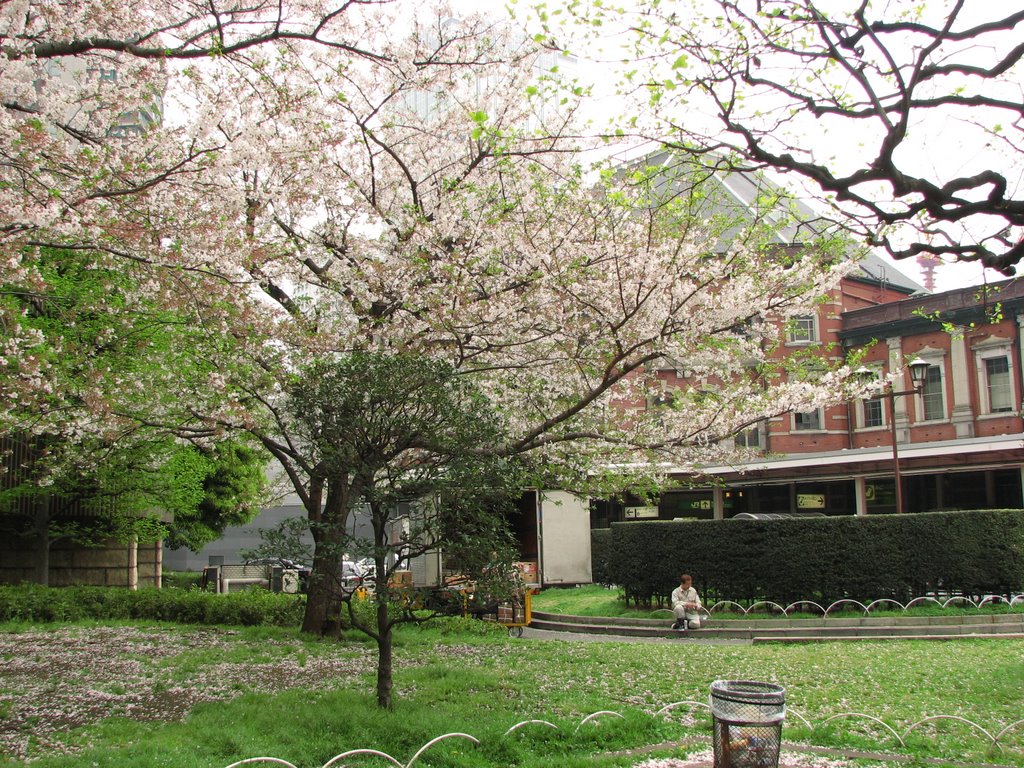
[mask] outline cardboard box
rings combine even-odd
[[[514,563],[516,569],[524,581],[528,583],[537,583],[539,570],[537,561],[522,561]]]
[[[408,570],[402,570],[393,572],[389,584],[394,587],[411,587],[413,582],[412,576],[412,572]]]

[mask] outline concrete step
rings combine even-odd
[[[701,629],[688,632],[688,636],[716,639],[747,640],[761,642],[893,638],[1024,637],[1024,614],[981,614],[969,615],[914,617],[888,616],[835,619],[708,619]],[[532,611],[531,627],[543,630],[589,634],[619,635],[631,637],[673,637],[681,634],[671,629],[672,619],[642,619],[618,617],[583,617]]]

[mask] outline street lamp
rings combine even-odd
[[[908,390],[894,391],[891,384],[887,384],[887,390],[878,395],[887,399],[889,404],[889,420],[894,470],[896,513],[901,515],[903,511],[902,487],[895,420],[895,397],[918,394],[925,383],[929,367],[929,363],[918,356],[906,364],[910,371],[913,388]],[[869,369],[863,366],[854,373],[862,378],[873,378],[875,374]]]

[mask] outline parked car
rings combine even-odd
[[[363,581],[363,571],[358,561],[354,561],[346,559],[342,562],[341,582],[344,589],[348,591],[353,590],[361,586]]]

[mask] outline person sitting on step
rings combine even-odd
[[[671,593],[671,604],[676,619],[671,628],[676,630],[697,629],[701,626],[701,618],[699,612],[702,606],[698,593],[692,585],[692,577],[688,574],[681,574],[680,579],[680,585]]]

